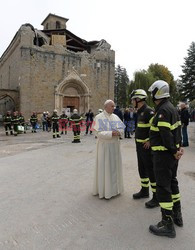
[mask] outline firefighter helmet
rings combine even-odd
[[[170,97],[169,90],[169,84],[166,82],[162,80],[158,80],[156,81],[152,84],[148,90],[150,92],[151,92],[152,97],[154,100],[163,99],[161,98],[166,98]]]
[[[147,94],[145,90],[141,89],[135,89],[137,90],[133,90],[130,96],[131,99],[135,99],[138,98],[142,100],[145,100],[147,98]]]
[[[78,112],[77,108],[76,110],[75,108],[73,111],[74,114],[77,114]]]

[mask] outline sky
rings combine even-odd
[[[194,13],[195,5],[195,0],[96,0],[17,0],[1,1],[0,30],[0,56],[1,56],[22,24],[29,23],[38,29],[42,29],[41,23],[49,13],[55,14],[70,19],[67,23],[67,29],[79,37],[88,41],[105,39],[111,45],[111,49],[115,50],[115,62],[116,66],[119,64],[127,70],[130,80],[132,80],[135,72],[143,69],[147,70],[150,63],[157,63],[166,66],[171,72],[176,80],[182,73],[181,65],[184,65],[184,59],[187,55],[187,51],[191,43],[195,41],[195,17]]]

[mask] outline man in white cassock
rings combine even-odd
[[[94,120],[93,128],[95,129],[97,136],[97,142],[96,163],[94,180],[93,189],[93,195],[99,195],[99,198],[103,198],[108,199],[119,194],[123,192],[124,188],[123,187],[122,164],[121,152],[120,147],[120,137],[123,134],[125,126],[118,116],[113,113],[115,106],[114,102],[111,100],[107,100],[104,105],[104,111],[96,116]]]

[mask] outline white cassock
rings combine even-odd
[[[123,187],[122,164],[119,136],[112,136],[112,131],[116,130],[120,132],[122,137],[124,130],[125,126],[118,116],[114,114],[110,114],[104,111],[96,116],[94,120],[94,124],[93,128],[97,131],[97,142],[96,163],[94,180],[93,189],[93,195],[99,195],[99,198],[104,198],[108,199],[119,194],[123,192],[124,188]]]

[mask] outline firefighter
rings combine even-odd
[[[51,118],[53,131],[53,138],[60,138],[59,131],[59,120],[60,118],[57,113],[57,112],[56,108],[53,112],[53,114]]]
[[[32,128],[32,133],[36,133],[37,125],[38,120],[36,112],[33,112],[31,116],[30,121]]]
[[[130,96],[132,101],[133,107],[137,109],[137,126],[135,132],[135,137],[136,147],[138,166],[139,175],[141,180],[141,190],[137,193],[133,194],[134,199],[149,198],[149,184],[153,193],[153,196],[151,200],[145,203],[146,208],[153,208],[159,206],[156,196],[156,183],[153,168],[152,156],[151,151],[149,139],[150,121],[154,114],[153,109],[146,104],[147,95],[144,89],[139,89],[132,91],[131,96]]]
[[[65,133],[66,135],[67,133],[67,129],[68,121],[69,121],[68,117],[65,113],[65,111],[62,111],[62,115],[61,113],[60,118],[59,123],[60,121],[61,134]]]
[[[3,119],[4,125],[6,136],[8,136],[9,134],[8,130],[10,131],[10,135],[14,135],[13,134],[12,124],[12,120],[11,111],[7,111],[6,115],[4,115]]]
[[[96,114],[99,114],[103,112],[103,110],[102,109],[98,109],[98,113]]]
[[[24,133],[26,133],[26,126],[25,119],[22,113],[20,111],[19,116],[19,121],[20,125],[24,127]]]
[[[12,117],[12,121],[11,121],[13,126],[14,134],[14,136],[17,136],[18,132],[18,126],[20,123],[19,122],[19,118],[17,114],[17,112],[14,112]]]
[[[72,142],[73,143],[80,143],[80,129],[81,123],[83,118],[78,114],[78,110],[76,109],[74,109],[73,112],[73,114],[70,119],[71,125],[73,130],[74,138]]]
[[[151,233],[161,236],[165,236],[173,238],[176,236],[174,225],[174,223],[182,228],[183,224],[181,209],[180,196],[177,178],[178,161],[181,157],[183,153],[183,149],[181,147],[181,123],[177,109],[172,104],[169,100],[170,95],[169,92],[169,86],[167,82],[161,80],[157,80],[149,87],[153,100],[156,105],[155,112],[150,129],[150,142],[153,155],[153,161],[157,187],[156,194],[161,208],[162,216],[162,220],[156,225],[150,225],[149,229]]]

